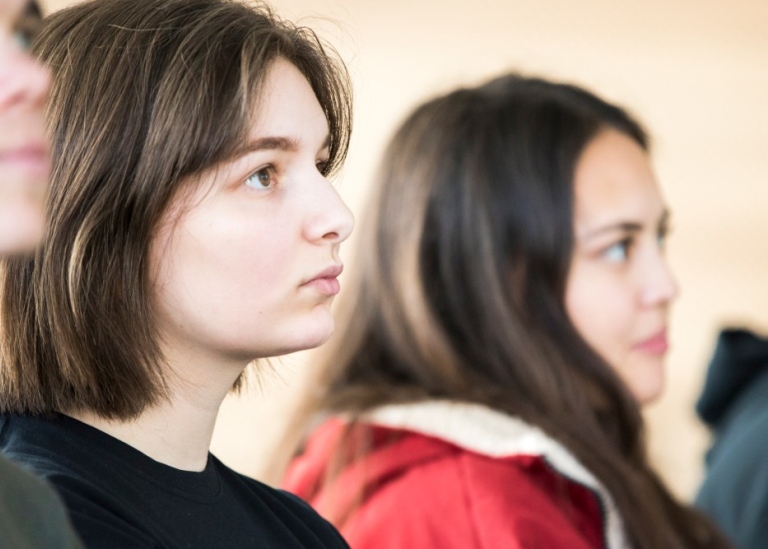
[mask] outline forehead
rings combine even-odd
[[[31,8],[32,0],[0,0],[0,19],[5,20],[12,20],[16,18],[26,11]]]
[[[596,223],[634,220],[641,221],[649,217],[655,218],[664,210],[664,204],[647,153],[633,140],[624,134],[614,130],[605,130],[596,136],[586,147],[577,163],[574,178],[575,216],[577,223],[592,225]]]
[[[307,78],[291,63],[283,58],[278,58],[270,66],[264,86],[259,95],[252,122],[252,136],[282,136],[300,140],[305,136],[309,139],[319,138],[324,140],[328,132],[328,123],[324,112]]]

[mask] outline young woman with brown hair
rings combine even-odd
[[[678,291],[663,254],[669,214],[650,166],[646,133],[626,112],[577,87],[509,74],[476,88],[458,90],[419,106],[397,131],[385,154],[361,246],[359,277],[342,301],[339,331],[322,365],[323,384],[309,405],[311,415],[326,416],[289,469],[284,486],[308,500],[339,527],[354,548],[536,547],[668,549],[690,547],[727,547],[727,543],[705,519],[673,498],[647,463],[639,405],[656,398],[663,386],[669,307]]]
[[[345,157],[351,127],[347,74],[310,31],[281,21],[266,8],[229,0],[93,0],[53,15],[34,44],[36,53],[52,68],[54,76],[49,110],[53,169],[48,208],[50,216],[45,242],[33,258],[5,259],[1,268],[2,361],[0,373],[0,449],[44,476],[58,488],[86,545],[93,547],[347,547],[335,529],[297,498],[235,473],[207,451],[220,404],[252,360],[321,345],[333,331],[330,303],[338,291],[339,247],[352,230],[353,217],[326,178]]]

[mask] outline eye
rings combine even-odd
[[[256,171],[245,180],[245,185],[254,189],[261,190],[265,190],[271,188],[277,183],[275,170],[273,166],[266,166]]]
[[[628,258],[632,242],[631,238],[627,238],[618,242],[617,242],[604,250],[601,255],[607,260],[614,263],[624,263]]]
[[[14,41],[19,48],[23,51],[28,52],[31,48],[31,43],[34,36],[30,33],[24,30],[18,30],[13,34]]]
[[[40,30],[42,24],[42,20],[39,12],[34,4],[30,3],[30,6],[24,14],[18,20],[14,28],[13,37],[14,41],[21,50],[25,51],[29,51],[32,43]]]
[[[659,249],[663,250],[665,249],[669,233],[669,227],[663,226],[659,228],[656,238]]]

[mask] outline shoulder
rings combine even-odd
[[[764,458],[768,450],[768,439],[764,435],[768,428],[768,407],[761,402],[759,406],[752,406],[749,410],[732,416],[722,430],[718,431],[713,445],[707,454],[707,472],[698,498],[701,502],[710,499],[731,506],[740,506],[756,505],[754,495],[758,495],[762,507],[768,507],[768,463]],[[768,392],[763,391],[763,398],[768,397]]]
[[[728,431],[733,426],[738,426],[750,420],[759,411],[765,409],[766,395],[768,395],[768,340],[746,330],[738,329],[724,329],[718,337],[714,352],[707,369],[705,383],[696,405],[697,412],[703,421],[719,431]]]
[[[116,549],[132,549],[156,547],[156,543],[140,524],[140,513],[126,504],[130,492],[140,493],[141,488],[134,478],[127,474],[115,459],[115,452],[123,449],[117,442],[72,419],[60,416],[51,418],[29,417],[6,417],[3,421],[0,447],[15,461],[44,479],[53,487],[64,504],[71,523],[87,547],[110,547]]]
[[[94,448],[100,448],[100,441],[88,435],[93,428],[87,427],[73,419],[60,415],[56,415],[49,417],[21,416],[0,416],[0,449],[14,460],[44,476],[49,472],[48,468],[60,463],[71,462],[75,468],[81,464],[83,458],[91,456]]]
[[[573,521],[560,495],[566,492],[570,503],[577,492],[569,494],[570,483],[555,473],[538,457],[517,456],[508,458],[494,458],[447,446],[443,454],[410,466],[380,485],[365,501],[343,530],[353,546],[364,548],[371,533],[375,533],[377,547],[381,547],[382,535],[390,542],[384,547],[423,546],[492,548],[497,547],[587,547],[586,538]],[[593,510],[591,530],[600,530],[599,507],[589,491],[579,494]]]
[[[594,492],[600,485],[562,446],[532,425],[480,405],[436,401],[406,405],[392,405],[375,410],[359,428],[368,430],[362,454],[355,454],[329,483],[324,472],[338,455],[340,423],[328,423],[314,434],[303,455],[292,463],[286,483],[339,525],[344,535],[356,549],[410,547],[480,548],[499,547],[604,547],[606,532],[613,532]]]
[[[81,480],[80,472],[87,473],[89,457],[94,454],[94,448],[70,440],[66,429],[56,421],[33,417],[12,417],[4,416],[0,421],[2,436],[0,440],[0,449],[12,460],[46,481],[56,488],[59,493],[77,485]]]
[[[704,480],[696,497],[695,504],[713,518],[723,531],[742,547],[751,548],[763,547],[768,536],[768,523],[765,519],[768,514],[768,463],[765,459],[768,449],[768,439],[764,436],[768,428],[768,406],[750,418],[744,418],[744,422],[731,424],[729,430],[719,435],[707,456],[707,468]]]
[[[114,482],[114,476],[88,475],[85,466],[81,469],[53,460],[35,460],[35,468],[55,488],[65,505],[72,524],[86,547],[108,547],[115,549],[157,548],[156,542],[139,523],[143,513],[129,507],[120,495],[124,483]]]
[[[236,472],[228,467],[212,456],[215,464],[224,482],[234,491],[239,493],[241,498],[248,500],[257,500],[261,503],[265,503],[277,520],[290,527],[296,536],[308,540],[310,546],[320,546],[328,548],[348,548],[347,544],[335,527],[323,518],[306,502],[290,492],[274,488],[259,481]]]
[[[2,426],[3,434],[0,444],[0,449],[14,461],[52,484],[61,493],[75,491],[81,489],[102,489],[101,477],[95,475],[100,472],[107,471],[114,475],[114,468],[105,456],[106,449],[82,436],[75,430],[71,430],[72,420],[62,421],[58,418],[21,417],[4,417]]]

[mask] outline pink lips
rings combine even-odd
[[[634,345],[634,349],[653,355],[665,355],[669,348],[666,330],[661,330],[660,332]]]
[[[47,148],[43,145],[39,144],[29,144],[14,149],[0,150],[0,166],[4,165],[11,168],[31,173],[38,176],[46,176],[48,172],[50,162]]]
[[[324,270],[302,284],[302,286],[310,287],[314,288],[324,295],[333,296],[339,293],[340,289],[340,284],[337,278],[343,271],[343,265],[335,265]]]

